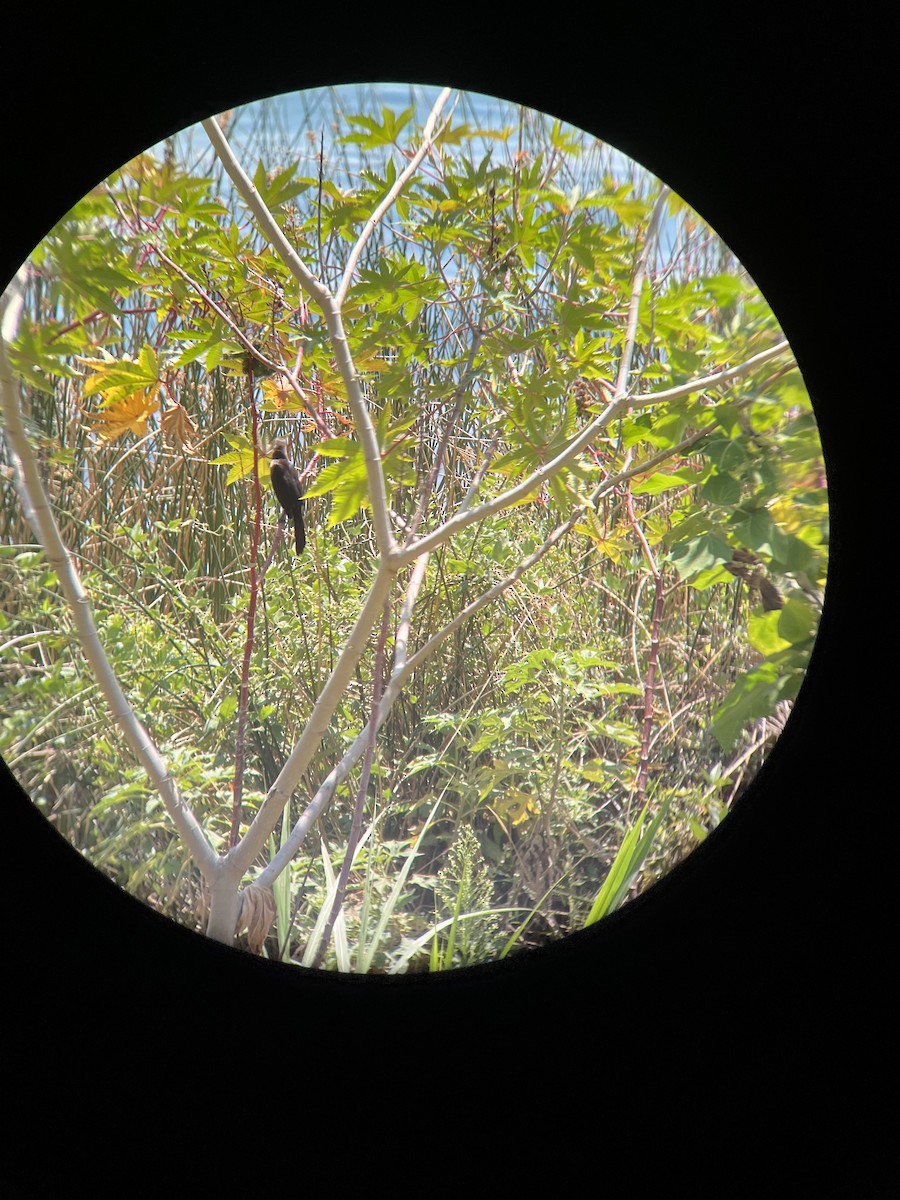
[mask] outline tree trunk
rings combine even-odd
[[[240,899],[238,883],[227,876],[222,876],[210,886],[210,908],[207,929],[207,936],[226,945],[233,945],[240,909]]]

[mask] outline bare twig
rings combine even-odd
[[[341,312],[341,304],[331,293],[327,286],[310,272],[287,239],[254,185],[239,163],[216,121],[207,118],[202,124],[227,172],[254,215],[260,228],[312,301],[318,305],[323,313],[362,449],[367,475],[373,523],[378,547],[383,559],[395,552],[396,544],[389,522],[386,490],[377,435],[367,406],[349,347]]]
[[[253,342],[246,336],[238,324],[226,310],[214,300],[204,288],[154,243],[149,243],[150,247],[157,256],[195,290],[203,301],[229,328],[250,357],[261,364],[269,371],[286,379],[317,426],[321,435],[326,438],[330,436],[330,432],[324,420],[300,383],[298,375],[299,365],[292,370],[284,363],[270,358]]]
[[[445,460],[450,437],[460,413],[465,399],[465,391],[482,339],[480,319],[473,335],[473,341],[460,382],[455,390],[455,401],[452,409],[447,418],[433,461],[428,477],[422,488],[417,507],[409,529],[406,533],[407,545],[417,532],[423,519],[438,476]]]
[[[540,467],[518,484],[476,508],[457,513],[437,529],[397,551],[392,560],[399,566],[410,561],[424,550],[431,551],[447,541],[463,529],[511,506],[535,492],[564,467],[577,458],[609,423],[627,408],[634,409],[705,390],[748,373],[757,366],[789,350],[788,342],[782,342],[734,367],[663,392],[634,397],[616,395],[600,415],[580,432],[556,457]],[[638,467],[619,473],[609,489],[604,484],[597,498],[628,478],[674,456],[681,447],[664,450]],[[693,444],[709,434],[704,431],[686,440],[685,445]]]
[[[356,854],[362,826],[362,820],[374,756],[375,743],[379,724],[379,710],[382,693],[384,654],[390,615],[390,602],[388,598],[385,602],[380,634],[377,646],[373,681],[371,714],[367,727],[366,751],[360,779],[347,847],[333,898],[331,910],[316,951],[314,966],[319,967],[323,961],[338,914],[342,906],[351,868]]]
[[[620,361],[615,391],[615,397],[621,399],[627,392],[633,358],[643,285],[646,277],[646,266],[652,240],[657,230],[669,192],[668,186],[663,185],[654,204],[647,230],[636,259],[622,354]]]
[[[351,285],[354,273],[362,250],[379,223],[398,197],[432,146],[435,126],[442,110],[451,92],[451,88],[444,88],[440,93],[432,108],[423,130],[422,139],[418,149],[370,216],[349,255],[340,285],[335,295],[335,305],[340,309]]]
[[[254,394],[253,372],[248,376],[248,390],[251,413],[253,451],[254,514],[253,535],[250,563],[250,592],[247,619],[247,626],[239,694],[237,735],[233,787],[233,808],[229,844],[234,847],[238,839],[243,809],[242,799],[243,793],[244,759],[247,715],[249,704],[249,674],[255,634],[255,620],[258,596],[257,564],[261,529],[262,499],[259,475],[258,417]]]
[[[247,870],[262,850],[290,796],[312,759],[329,727],[332,716],[365,649],[369,634],[393,585],[395,572],[384,567],[377,573],[355,624],[333,669],[320,694],[301,736],[272,786],[244,837],[228,854],[236,869]],[[336,784],[345,775],[335,774]],[[325,807],[326,799],[315,815]]]

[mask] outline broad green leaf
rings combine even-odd
[[[791,642],[779,634],[779,622],[781,614],[778,610],[764,613],[754,613],[748,620],[748,638],[754,649],[765,656],[771,655],[789,647]]]
[[[369,505],[366,469],[361,447],[356,443],[349,443],[354,449],[348,457],[325,468],[305,493],[308,497],[331,494],[332,502],[325,528],[331,528],[353,517],[362,509]]]
[[[346,119],[349,124],[357,127],[354,131],[337,139],[341,143],[354,143],[365,149],[371,149],[396,142],[400,132],[412,119],[416,110],[409,108],[397,115],[382,105],[380,121],[364,113],[346,115]]]
[[[816,627],[818,618],[812,606],[805,601],[791,596],[786,601],[783,607],[778,614],[778,633],[791,644],[801,644],[806,642],[812,635]]]
[[[700,571],[708,570],[722,563],[732,561],[732,548],[723,538],[714,533],[707,533],[689,540],[676,543],[670,551],[670,558],[678,573],[680,579],[687,580]]]
[[[225,440],[232,446],[232,450],[209,461],[214,465],[226,465],[230,467],[226,480],[226,485],[231,486],[252,473],[254,468],[254,452],[252,443],[249,438],[242,435],[227,435]]]
[[[703,288],[711,294],[718,305],[725,307],[734,305],[738,299],[742,296],[746,289],[745,283],[735,275],[720,274],[706,278],[702,282]]]
[[[736,521],[733,527],[735,535],[743,546],[749,549],[774,558],[778,556],[780,551],[786,547],[786,538],[777,527],[768,512],[763,509],[757,509],[744,518]]]
[[[741,482],[733,476],[723,472],[714,472],[701,488],[701,494],[704,499],[718,506],[731,506],[739,501],[741,494]]]
[[[742,729],[751,721],[771,715],[779,701],[795,697],[804,676],[812,646],[812,638],[805,643],[794,644],[774,653],[758,666],[739,679],[714,714],[712,728],[714,735],[724,750],[730,750],[738,738]]]
[[[651,495],[657,495],[674,488],[692,486],[697,482],[696,473],[689,469],[685,468],[666,472],[656,472],[647,477],[636,477],[632,483],[631,490],[634,495],[646,494]]]
[[[316,449],[318,454],[323,457],[330,457],[341,458],[361,455],[361,448],[358,442],[348,437],[338,436],[324,441],[317,444]],[[323,494],[311,490],[306,494]]]
[[[766,662],[744,676],[733,687],[715,713],[712,723],[712,732],[724,750],[730,751],[746,723],[768,715],[773,711],[780,697],[781,673],[775,662]]]

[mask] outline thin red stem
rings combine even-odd
[[[345,894],[350,872],[360,838],[364,808],[373,761],[383,683],[385,648],[389,627],[391,606],[389,597],[385,602],[379,639],[376,650],[368,740],[357,795],[348,843],[326,928],[323,932],[316,954],[314,966],[321,967]]]
[[[243,658],[239,698],[237,738],[233,787],[233,809],[229,843],[231,848],[237,844],[243,812],[244,747],[249,703],[249,672],[255,633],[255,619],[258,595],[257,572],[256,567],[261,533],[262,495],[259,476],[258,417],[255,401],[252,367],[248,373],[254,463],[253,472],[255,509],[250,570],[250,596],[247,619],[247,633]]]
[[[640,754],[635,793],[638,804],[642,806],[646,792],[649,775],[649,758],[654,716],[654,695],[658,685],[656,681],[659,663],[659,638],[664,599],[663,578],[643,531],[635,515],[631,491],[629,486],[625,492],[626,508],[629,521],[641,545],[643,553],[653,575],[655,592],[647,670],[644,685],[644,699]]]

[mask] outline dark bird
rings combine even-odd
[[[276,497],[285,513],[294,522],[296,551],[298,555],[303,552],[306,542],[305,530],[303,518],[303,506],[301,482],[297,471],[287,456],[287,442],[283,439],[276,439],[269,454],[271,483]]]

